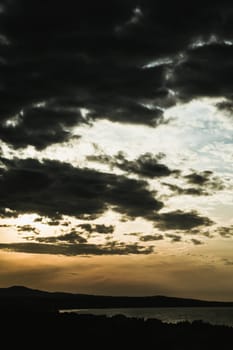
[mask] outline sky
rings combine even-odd
[[[19,285],[46,290],[108,295],[163,295],[214,300],[233,300],[233,104],[233,5],[228,1],[182,2],[119,0],[80,1],[2,0],[0,7],[0,287]]]

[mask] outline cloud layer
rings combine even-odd
[[[146,247],[139,245],[135,244],[113,243],[102,245],[80,243],[80,244],[72,243],[74,244],[56,244],[42,243],[27,242],[23,243],[0,243],[0,250],[4,250],[18,252],[36,254],[42,254],[63,255],[67,256],[86,255],[118,255],[141,254],[151,254],[153,251],[153,247]]]
[[[62,142],[72,137],[72,128],[79,124],[90,123],[103,118],[116,122],[157,126],[164,122],[163,110],[180,100],[185,101],[204,96],[225,97],[225,107],[232,105],[232,64],[233,48],[231,44],[232,36],[232,7],[228,1],[219,1],[213,5],[210,0],[200,9],[194,1],[185,6],[182,2],[171,3],[168,7],[163,1],[146,0],[140,3],[134,0],[98,1],[98,4],[92,1],[56,1],[49,0],[44,3],[38,0],[15,0],[3,2],[0,15],[0,70],[1,74],[0,117],[0,138],[17,149],[31,145],[41,150],[54,143]]]

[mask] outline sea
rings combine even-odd
[[[143,318],[144,320],[149,319],[158,319],[166,323],[177,323],[185,321],[192,322],[196,320],[201,320],[208,323],[215,325],[223,325],[233,327],[233,307],[174,307],[170,308],[166,307],[157,307],[155,308],[105,308],[97,309],[99,308],[79,309],[67,309],[59,310],[60,313],[69,312],[75,313],[79,314],[104,315],[108,317],[112,317],[116,315],[123,315],[130,318]]]

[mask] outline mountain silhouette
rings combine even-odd
[[[87,308],[105,308],[148,307],[219,307],[225,306],[229,307],[233,307],[233,302],[228,302],[210,301],[194,299],[172,297],[157,295],[159,296],[144,296],[140,297],[122,296],[110,296],[98,295],[76,294],[61,292],[51,292],[32,289],[22,286],[14,286],[7,288],[0,288],[0,309],[8,310],[21,309],[35,311],[56,311],[60,309]]]

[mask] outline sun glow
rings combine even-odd
[[[34,224],[35,219],[39,217],[37,214],[25,214],[18,216],[16,220],[16,225],[22,226],[27,225],[34,225],[35,223]]]

